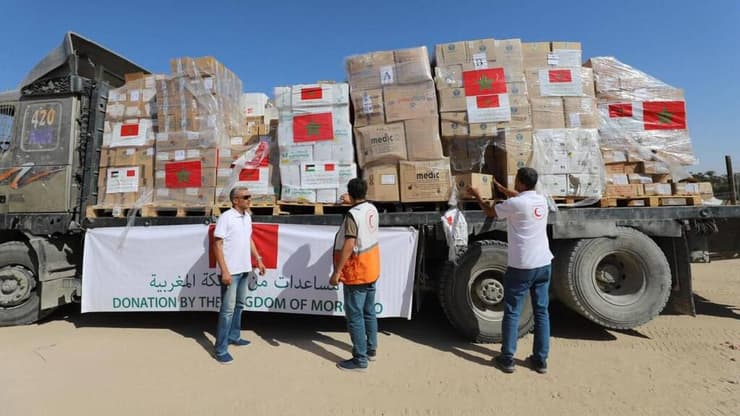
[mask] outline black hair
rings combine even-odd
[[[361,200],[366,198],[367,190],[368,186],[366,181],[360,178],[354,178],[349,181],[347,188],[349,195],[355,200]]]
[[[538,174],[536,170],[532,168],[528,167],[521,167],[517,172],[516,179],[529,190],[533,190],[537,184],[538,178]]]

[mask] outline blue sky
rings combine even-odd
[[[692,170],[724,170],[724,154],[732,154],[737,172],[740,165],[740,0],[692,2],[638,0],[602,1],[537,0],[509,1],[489,0],[463,1],[402,0],[348,1],[150,1],[86,2],[74,0],[63,1],[3,1],[0,23],[0,91],[14,88],[27,72],[46,52],[60,43],[66,30],[81,33],[154,72],[167,72],[169,57],[214,55],[242,78],[246,91],[262,91],[271,95],[274,86],[344,78],[343,59],[351,54],[416,46],[480,38],[520,38],[524,41],[579,40],[584,48],[583,57],[612,56],[686,91],[689,129],[700,164]]]

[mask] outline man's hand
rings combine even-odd
[[[221,278],[221,282],[223,286],[229,286],[232,282],[232,278],[231,274],[227,271],[224,273],[222,272]]]
[[[469,186],[468,188],[467,186],[467,192],[471,195],[477,200],[479,200],[481,199],[480,192],[476,187]]]
[[[333,286],[338,286],[341,279],[341,274],[338,272],[334,272],[331,276],[329,282],[330,285]]]
[[[345,193],[340,196],[339,200],[341,204],[351,204],[351,202],[350,197],[348,193]]]
[[[266,268],[261,258],[258,259],[258,264],[259,274],[260,276],[264,276],[266,272]]]

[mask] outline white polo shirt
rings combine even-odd
[[[236,209],[232,208],[222,214],[217,221],[214,233],[215,237],[223,239],[223,250],[226,264],[231,274],[237,274],[252,271],[251,256],[251,248],[252,222],[249,213],[241,214]]]
[[[547,235],[548,207],[546,199],[534,191],[527,191],[494,206],[498,217],[507,220],[508,244],[508,266],[520,269],[532,269],[542,267],[550,264],[553,256],[549,248],[549,243]]]

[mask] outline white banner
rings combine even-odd
[[[213,225],[195,225],[169,226],[93,228],[86,232],[83,259],[83,281],[82,312],[139,311],[218,311],[220,304],[220,284],[211,247]],[[245,310],[320,315],[344,315],[342,290],[329,287],[328,282],[332,268],[332,250],[334,235],[339,227],[283,224],[254,224],[254,239],[268,269],[265,276],[250,275]],[[379,317],[404,317],[410,320],[418,232],[412,228],[382,228],[380,234],[381,276],[377,284],[376,309]]]

